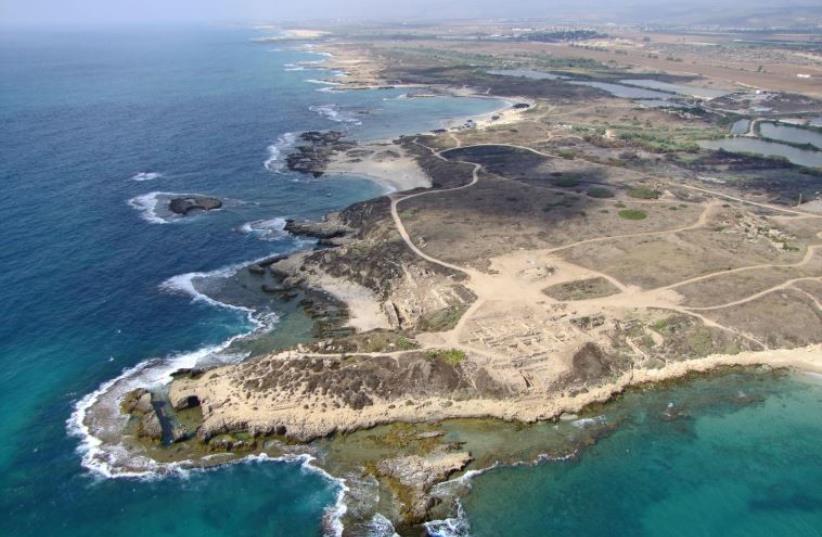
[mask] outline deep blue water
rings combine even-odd
[[[103,31],[0,30],[0,164],[2,231],[0,235],[0,483],[0,535],[319,536],[323,512],[335,502],[337,485],[295,463],[252,462],[160,480],[100,479],[81,466],[78,438],[68,435],[66,423],[78,400],[106,381],[146,359],[196,351],[252,329],[245,312],[217,307],[161,287],[170,278],[192,272],[213,271],[242,261],[306,246],[274,229],[268,234],[243,232],[245,223],[288,217],[314,217],[381,192],[372,182],[348,176],[311,179],[266,169],[270,146],[286,133],[310,129],[345,128],[364,140],[435,128],[442,118],[488,111],[494,104],[486,100],[402,99],[401,89],[329,94],[305,79],[328,77],[327,72],[283,70],[290,63],[318,59],[315,54],[251,42],[254,32],[221,28],[134,28]],[[638,418],[572,463],[492,471],[478,479],[465,505],[476,536],[517,535],[820,535],[821,453],[820,386],[778,380],[761,404],[703,411],[680,428]],[[127,201],[159,191],[215,194],[227,201],[224,210],[166,224],[151,223]],[[292,330],[286,310],[273,330]],[[151,181],[132,180],[140,172],[161,174]]]
[[[381,193],[377,186],[359,177],[325,177],[316,180],[268,170],[269,147],[286,133],[311,129],[347,128],[358,138],[377,138],[439,127],[442,118],[488,111],[497,104],[487,100],[447,99],[399,99],[400,89],[329,94],[305,79],[329,77],[327,72],[283,70],[290,63],[319,59],[316,54],[251,42],[257,34],[238,28],[122,28],[109,30],[3,29],[0,37],[0,164],[2,231],[0,238],[0,390],[5,401],[0,407],[1,535],[293,535],[318,535],[322,510],[334,502],[336,485],[293,464],[275,463],[246,465],[147,483],[133,480],[94,480],[79,462],[78,439],[67,435],[66,423],[77,400],[131,366],[149,358],[191,352],[252,329],[246,313],[218,307],[160,288],[165,280],[184,273],[207,271],[300,247],[302,243],[275,231],[269,236],[242,232],[243,223],[286,217],[314,217]],[[156,191],[213,194],[227,201],[223,210],[167,224],[151,223],[127,201]],[[308,108],[330,106],[349,122],[336,122]],[[161,174],[151,181],[132,180],[137,173]]]

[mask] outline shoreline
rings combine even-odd
[[[701,359],[674,363],[657,370],[643,370],[638,378],[632,373],[619,379],[615,383],[602,386],[581,396],[542,402],[547,406],[536,411],[533,399],[515,403],[511,401],[473,401],[463,405],[458,404],[449,406],[447,411],[438,411],[419,421],[427,421],[463,417],[480,418],[485,417],[506,420],[536,421],[555,417],[565,412],[574,412],[590,404],[606,401],[629,386],[646,383],[653,383],[680,377],[692,372],[704,372],[717,367],[732,365],[766,365],[806,370],[822,374],[822,348],[818,345],[801,349],[816,357],[814,361],[791,359],[784,354],[800,351],[765,351],[741,353],[737,355],[715,355]],[[339,153],[329,167],[329,173],[351,174],[368,178],[394,192],[430,186],[431,180],[419,167],[414,158],[405,154],[386,163],[376,161],[372,158],[359,163],[345,163]],[[383,327],[382,323],[373,323],[373,303],[366,304],[352,298],[355,293],[341,284],[341,278],[311,278],[309,283],[322,289],[344,302],[352,312],[353,326],[361,330]],[[457,97],[475,97],[500,100],[507,104],[503,108],[471,117],[479,130],[495,125],[516,123],[522,111],[510,108],[514,100],[510,98],[480,95],[466,88],[451,88]],[[348,425],[341,427],[336,425],[320,433],[304,435],[307,440],[323,437],[337,430],[350,431],[398,421],[414,422],[413,414],[395,413],[381,418],[373,410],[370,416],[347,420]],[[502,121],[489,121],[501,110],[512,113]],[[400,147],[390,142],[383,141],[372,144],[395,149]],[[395,175],[398,169],[407,173],[407,177],[398,180]],[[442,121],[451,125],[463,119],[451,118]],[[778,359],[763,359],[762,355],[779,355]],[[431,406],[444,403],[433,398]],[[254,330],[238,337],[244,337],[253,334]],[[331,61],[335,57],[328,57],[325,51],[326,61]],[[530,105],[535,104],[527,99],[522,99]],[[367,319],[359,324],[356,319]],[[357,313],[367,310],[366,315]],[[423,176],[428,178],[423,184]]]
[[[415,398],[414,405],[400,404],[394,399],[373,397],[372,404],[358,408],[344,407],[320,412],[312,409],[319,399],[310,395],[289,397],[279,401],[266,401],[243,383],[252,375],[242,374],[232,379],[231,372],[251,373],[253,368],[271,369],[272,364],[311,360],[331,364],[351,358],[346,355],[311,353],[300,348],[276,352],[234,364],[210,367],[190,378],[178,378],[167,385],[171,406],[193,398],[203,409],[201,427],[207,439],[237,432],[261,439],[261,446],[280,437],[301,443],[292,452],[273,457],[263,448],[250,453],[229,448],[224,459],[216,455],[200,455],[198,460],[187,458],[162,461],[151,458],[150,452],[126,451],[135,446],[119,444],[126,456],[142,458],[153,466],[143,473],[133,472],[127,465],[124,473],[113,472],[114,460],[102,471],[87,461],[106,439],[97,438],[86,423],[87,413],[95,402],[88,398],[115,397],[107,391],[124,380],[128,372],[104,384],[80,401],[69,423],[85,439],[83,465],[108,477],[137,477],[172,474],[178,469],[220,466],[262,457],[273,460],[299,460],[304,465],[311,462],[312,442],[324,439],[332,443],[337,434],[369,430],[379,426],[403,424],[432,424],[455,419],[486,419],[529,424],[560,419],[563,414],[573,414],[597,404],[608,403],[629,388],[683,379],[691,374],[710,374],[723,367],[767,367],[822,375],[822,344],[799,348],[768,351],[744,351],[737,354],[717,354],[667,364],[656,369],[632,369],[603,383],[585,386],[585,391],[569,395],[565,393],[524,394],[459,400],[444,396]],[[345,151],[335,153],[327,167],[328,174],[352,175],[368,179],[386,189],[389,199],[397,199],[390,194],[421,188],[430,189],[432,180],[415,159],[398,144],[383,140],[361,145],[350,151],[372,151],[368,156],[352,157]],[[324,291],[346,304],[349,314],[347,325],[360,332],[389,327],[377,297],[350,278],[332,276],[319,270],[303,276],[305,285]],[[536,101],[476,94],[466,89],[448,88],[455,91],[454,98],[469,97],[499,100],[506,105],[497,110],[474,116],[444,119],[442,123],[449,132],[462,132],[469,118],[473,124],[469,128],[480,130],[499,125],[516,125],[524,111],[535,107]],[[321,466],[310,465],[341,486],[337,501],[328,508],[324,524],[330,534],[342,535],[348,489],[345,479],[332,475]],[[380,355],[400,362],[404,352],[360,353],[363,361]],[[528,102],[529,108],[513,109],[514,101]],[[288,254],[293,262],[311,250]],[[153,367],[150,363],[142,362],[130,371]],[[470,479],[472,470],[456,479]],[[119,413],[118,420],[130,420],[127,415]],[[119,411],[119,399],[112,405]],[[188,457],[191,452],[182,450],[183,456]],[[297,262],[294,273],[301,270]]]
[[[431,179],[421,168],[413,157],[408,156],[402,147],[389,141],[383,141],[358,145],[354,152],[371,151],[370,155],[365,155],[354,158],[349,157],[347,152],[336,152],[328,163],[326,169],[327,174],[349,175],[368,179],[385,190],[385,194],[389,194],[422,188],[431,188]]]
[[[773,351],[746,351],[735,354],[716,354],[669,364],[659,368],[631,370],[608,382],[587,387],[586,391],[572,395],[564,394],[493,399],[481,398],[458,400],[434,396],[415,398],[415,405],[394,405],[395,400],[373,397],[373,404],[357,410],[349,408],[329,409],[321,412],[305,409],[295,417],[292,408],[315,403],[311,396],[291,398],[280,402],[265,401],[249,391],[250,399],[234,396],[238,387],[231,377],[234,366],[219,367],[201,380],[175,380],[170,395],[172,403],[192,397],[208,402],[212,409],[204,412],[202,427],[213,432],[236,428],[233,424],[242,424],[246,430],[261,434],[279,427],[284,427],[290,439],[305,443],[340,433],[347,433],[394,423],[429,423],[452,419],[498,419],[503,421],[529,423],[557,419],[561,414],[578,413],[590,405],[607,402],[627,388],[678,379],[694,373],[706,373],[725,366],[755,367],[760,366],[822,374],[822,343],[797,349],[784,349]],[[260,366],[267,360],[287,362],[301,357],[330,359],[329,355],[309,354],[297,351],[286,351],[258,360]]]
[[[79,438],[80,442],[76,450],[81,456],[84,466],[91,472],[106,478],[144,478],[158,472],[167,473],[168,463],[151,461],[142,455],[136,455],[147,463],[147,470],[133,470],[119,458],[135,455],[126,453],[119,441],[111,445],[113,452],[104,449],[107,433],[101,436],[92,431],[93,421],[89,414],[102,402],[108,401],[110,407],[102,411],[122,426],[128,419],[127,415],[120,414],[119,402],[127,391],[137,387],[141,380],[150,377],[152,387],[159,382],[169,385],[173,371],[195,367],[200,357],[230,348],[235,342],[252,337],[261,330],[261,323],[253,318],[254,312],[248,308],[218,301],[192,288],[176,289],[197,301],[203,301],[213,306],[246,312],[251,324],[250,330],[238,334],[219,344],[207,346],[161,358],[149,358],[123,370],[120,375],[106,381],[77,401],[71,414],[65,421],[69,436]],[[343,175],[353,175],[365,178],[386,189],[386,194],[419,188],[430,188],[431,179],[401,147],[389,140],[380,140],[368,144],[402,151],[401,157],[385,163],[369,160],[355,166],[343,162],[340,153],[336,154],[328,172]],[[347,325],[359,329],[383,328],[382,311],[378,322],[374,320],[373,303],[367,299],[363,301],[352,300],[352,295],[360,294],[361,287],[353,282],[345,282],[326,273],[307,279],[308,286],[330,294],[350,308]],[[180,274],[163,283],[166,287],[171,279],[189,276],[204,277],[239,272],[264,258],[237,263],[205,273]],[[324,56],[317,65],[332,61],[335,57],[325,50],[327,45],[310,46],[310,52]],[[287,257],[292,258],[313,250],[290,252]],[[406,175],[398,180],[393,174],[398,170]],[[360,89],[380,88],[383,84],[373,84]],[[459,120],[455,117],[441,120],[442,124]],[[470,92],[463,95],[454,95],[455,98],[473,96]],[[494,114],[493,111],[475,117],[479,118]],[[421,87],[416,84],[393,87]],[[506,101],[502,98],[478,96]],[[172,474],[176,463],[171,463]],[[210,369],[222,366],[213,364]]]

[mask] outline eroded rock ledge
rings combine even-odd
[[[474,362],[466,362],[464,355],[458,353],[409,351],[393,355],[307,355],[294,350],[234,366],[224,367],[174,379],[169,392],[169,403],[177,410],[189,408],[193,404],[200,405],[203,419],[196,436],[203,442],[223,433],[246,432],[255,436],[277,435],[304,442],[340,431],[352,430],[392,421],[417,421],[423,411],[428,419],[441,419],[454,415],[474,416],[497,414],[501,398],[515,395],[513,387],[492,377],[486,369]]]

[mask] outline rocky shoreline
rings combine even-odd
[[[318,239],[318,249],[285,256],[277,256],[250,264],[246,270],[259,283],[261,291],[288,301],[307,296],[315,298],[304,306],[317,324],[316,341],[238,364],[211,369],[177,371],[167,393],[149,393],[141,389],[128,393],[120,405],[141,448],[175,460],[199,460],[220,453],[228,460],[257,452],[283,453],[282,449],[312,450],[311,446],[377,427],[391,427],[395,424],[435,424],[455,418],[488,419],[525,423],[559,419],[562,414],[582,412],[591,405],[604,402],[632,386],[678,378],[724,366],[770,364],[779,367],[812,367],[820,362],[821,348],[720,355],[680,362],[656,369],[636,370],[614,361],[598,347],[584,348],[573,357],[573,372],[553,394],[533,395],[525,384],[518,387],[487,368],[483,357],[449,349],[420,351],[417,334],[450,328],[431,324],[430,316],[455,307],[454,319],[474,300],[460,283],[463,276],[417,258],[397,236],[386,197],[353,205],[318,222],[287,221],[285,229],[294,234]],[[432,487],[465,467],[474,458],[471,452],[442,441],[437,431],[426,431],[412,441],[419,451],[372,461],[365,471],[390,491],[395,503],[392,518],[398,527],[414,528],[430,518],[437,507]],[[470,181],[464,165],[435,158],[406,138],[404,145],[430,177],[435,188],[455,188]],[[343,281],[369,296],[368,300],[379,305],[388,330],[356,331],[345,324],[352,316],[352,301],[332,290]],[[323,169],[340,138],[309,136],[307,140],[318,140],[318,150],[299,150],[305,172],[315,174]],[[448,289],[460,302],[430,306],[408,291],[409,287],[427,297],[429,289]],[[351,520],[351,529],[362,521]]]
[[[314,131],[307,131],[299,135],[300,144],[294,147],[286,158],[286,163],[289,170],[312,175],[318,178],[325,173],[327,166],[335,152],[347,151],[357,146],[356,142],[345,140],[345,134],[338,131],[328,131],[324,132]]]
[[[564,415],[580,413],[634,386],[681,378],[727,366],[767,365],[822,371],[822,345],[789,350],[753,351],[747,348],[736,354],[713,354],[652,367],[636,367],[622,358],[626,348],[606,349],[611,333],[581,347],[566,359],[550,390],[535,390],[526,374],[494,366],[494,355],[448,346],[454,340],[438,338],[438,334],[452,330],[478,297],[465,285],[466,274],[420,258],[403,241],[392,218],[390,198],[384,197],[355,204],[318,222],[287,221],[285,231],[319,240],[316,249],[287,256],[277,256],[251,264],[245,270],[260,291],[287,301],[298,300],[315,322],[315,340],[237,364],[205,370],[179,370],[165,393],[134,389],[121,402],[121,411],[129,417],[128,432],[138,437],[133,447],[169,461],[192,460],[194,465],[216,464],[211,457],[219,454],[229,460],[255,453],[313,452],[328,458],[319,462],[336,476],[354,475],[355,480],[374,480],[393,500],[379,507],[404,534],[420,533],[420,524],[450,509],[437,503],[434,486],[465,469],[478,456],[464,445],[448,441],[440,427],[450,419],[493,420],[495,427],[557,421]],[[359,147],[337,131],[300,134],[301,142],[286,159],[289,169],[318,177],[327,172],[335,154]],[[472,166],[435,156],[409,136],[399,144],[430,177],[433,188],[458,189],[470,183]],[[343,457],[333,451],[355,436],[375,455],[361,460],[348,453]],[[570,319],[581,330],[602,330],[605,322],[581,314]],[[345,526],[348,535],[364,524],[365,515],[352,510]],[[593,432],[581,442],[595,441]],[[608,434],[605,426],[596,434]]]

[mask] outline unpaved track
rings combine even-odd
[[[429,262],[466,274],[469,278],[467,284],[478,298],[461,317],[454,329],[431,337],[420,338],[432,346],[446,345],[486,355],[488,350],[480,350],[462,343],[459,338],[466,326],[489,301],[520,301],[523,307],[532,306],[536,303],[559,302],[542,294],[538,288],[526,284],[511,274],[487,274],[471,268],[456,265],[430,256],[415,245],[403,223],[398,210],[399,204],[412,198],[467,189],[477,184],[482,166],[475,162],[461,161],[473,165],[472,180],[467,184],[445,189],[428,190],[404,196],[398,195],[391,198],[391,215],[397,229],[406,244],[415,254]],[[792,279],[765,290],[724,305],[701,308],[682,307],[666,292],[683,285],[723,275],[757,269],[801,266],[809,263],[815,253],[822,245],[810,245],[801,261],[791,264],[763,264],[716,272],[685,280],[658,289],[644,290],[627,286],[612,276],[599,271],[576,267],[575,271],[588,277],[592,275],[604,277],[619,288],[620,292],[608,297],[585,300],[587,304],[602,307],[621,306],[665,309],[698,318],[706,325],[749,340],[764,349],[768,348],[766,344],[751,335],[720,324],[698,312],[713,310],[745,303],[777,290],[787,288],[800,281],[819,279],[814,277]],[[697,221],[689,225],[667,230],[591,238],[545,250],[538,251],[540,255],[552,254],[579,246],[611,240],[639,237],[668,235],[705,227],[721,203],[718,199],[714,199],[707,202]],[[820,215],[759,202],[755,202],[698,187],[687,185],[675,185],[700,191],[721,198],[806,218],[820,218]],[[528,147],[511,144],[480,144],[465,146],[459,143],[458,148],[504,146],[526,150],[551,159],[555,156]],[[419,146],[428,150],[439,159],[449,161],[443,154],[453,149],[437,150],[415,141]],[[451,133],[454,142],[460,142],[456,135]]]

